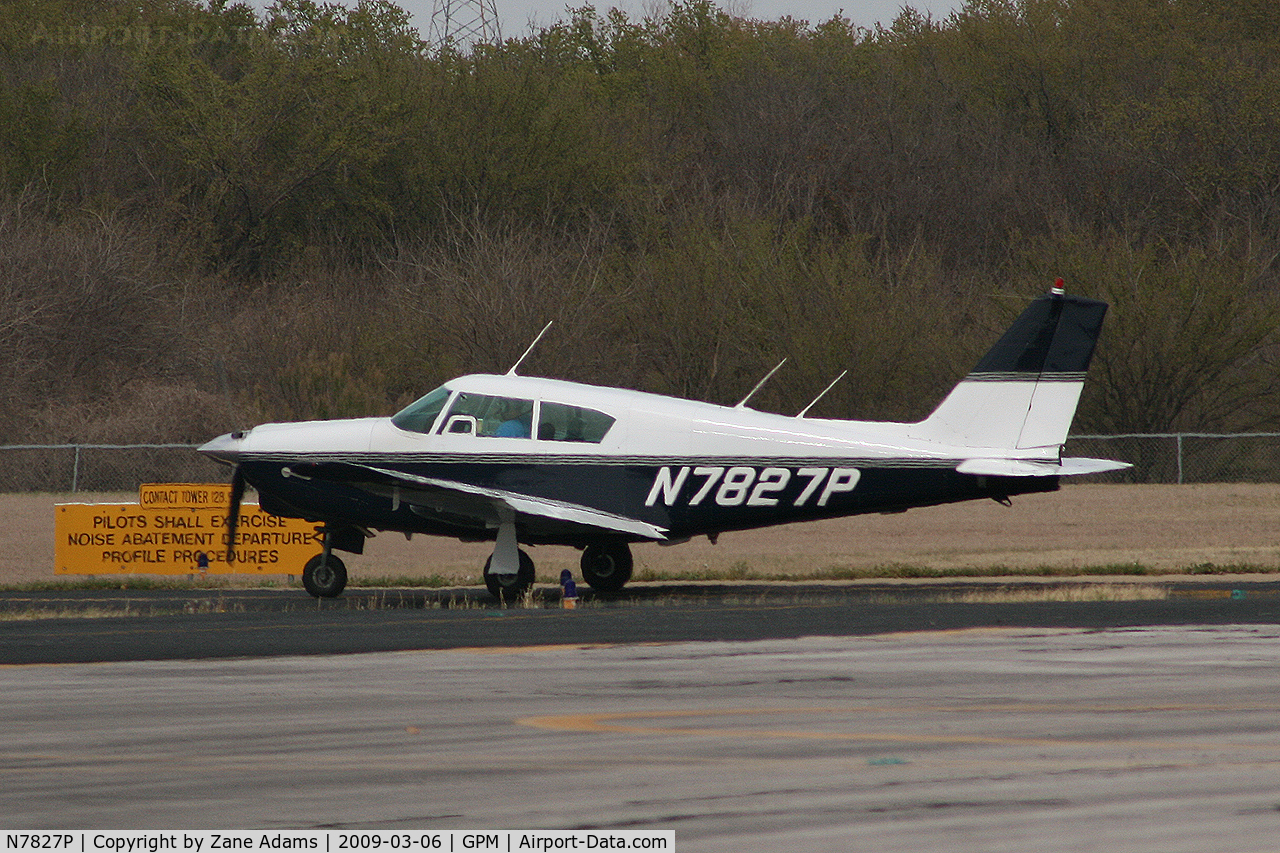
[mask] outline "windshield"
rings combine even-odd
[[[393,424],[403,430],[421,433],[429,433],[437,417],[447,401],[451,392],[446,386],[440,386],[400,411],[391,418]]]

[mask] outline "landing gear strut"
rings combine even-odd
[[[303,585],[307,592],[317,598],[338,596],[347,584],[347,571],[343,561],[332,554],[333,540],[333,533],[326,528],[323,532],[323,552],[307,561],[302,573]]]
[[[584,550],[580,562],[583,579],[597,592],[618,592],[631,578],[633,566],[633,559],[628,545],[624,543],[588,545]]]

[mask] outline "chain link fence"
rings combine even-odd
[[[1236,434],[1177,433],[1173,434],[1132,434],[1101,436],[1073,436],[1068,439],[1064,455],[1112,459],[1133,463],[1131,469],[1090,477],[1093,481],[1142,483],[1280,482],[1280,433],[1242,433]]]
[[[134,491],[143,482],[223,482],[229,479],[229,469],[195,452],[195,445],[173,444],[117,445],[0,445],[0,492],[45,492],[54,493]],[[1089,477],[1091,481],[1144,483],[1280,482],[1280,433],[1213,434],[1179,433],[1070,437],[1064,455],[1113,459],[1134,463],[1132,469]]]
[[[116,445],[72,445],[22,445],[0,446],[0,492],[38,492],[61,493],[135,491],[140,484],[158,482],[222,482],[230,480],[229,468],[197,453],[194,445],[176,444]]]

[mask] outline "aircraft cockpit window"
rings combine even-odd
[[[615,421],[615,418],[601,412],[585,408],[550,402],[543,402],[540,413],[538,437],[545,440],[568,441],[600,443]]]
[[[428,434],[447,401],[451,392],[447,387],[441,386],[403,409],[391,418],[393,424],[402,430]]]
[[[450,410],[447,422],[451,425],[460,421],[462,416],[472,419],[476,425],[475,434],[480,436],[529,438],[531,433],[534,404],[532,400],[463,393],[459,394]]]

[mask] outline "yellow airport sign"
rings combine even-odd
[[[205,571],[212,573],[300,574],[307,561],[322,551],[322,539],[314,523],[271,515],[253,504],[241,504],[237,531],[234,563],[226,562],[228,499],[206,508],[160,508],[138,504],[58,504],[55,509],[55,574],[191,574]]]

